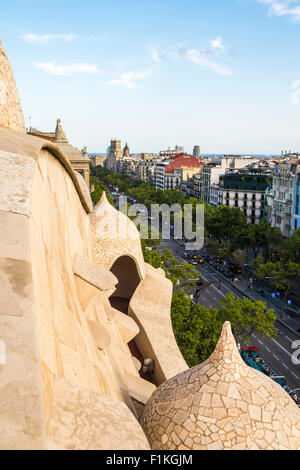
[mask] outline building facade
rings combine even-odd
[[[31,127],[28,132],[28,134],[37,137],[53,142],[59,146],[60,148],[68,158],[74,170],[81,174],[88,185],[89,185],[90,171],[90,160],[88,156],[86,147],[81,151],[75,147],[70,144],[62,127],[61,119],[57,119],[56,128],[54,133],[50,132],[42,132],[37,129]]]
[[[0,41],[0,81],[10,96],[0,114],[0,215],[1,219],[0,244],[1,303],[0,320],[1,342],[7,346],[6,360],[1,362],[0,401],[0,450],[106,450],[114,452],[121,450],[254,450],[300,450],[300,413],[297,405],[287,393],[267,376],[249,367],[242,361],[229,323],[225,323],[216,349],[209,359],[195,368],[189,369],[176,343],[171,320],[173,285],[162,270],[145,263],[139,233],[134,223],[110,205],[104,192],[98,204],[94,207],[86,183],[74,170],[65,154],[59,146],[26,133],[18,95],[7,58]],[[112,229],[108,232],[102,228],[107,225]]]
[[[267,198],[268,204],[268,220],[273,227],[279,228],[285,237],[289,237],[299,226],[299,186],[300,162],[283,162],[285,161],[276,163],[274,171],[274,182],[272,190],[268,194]]]
[[[186,181],[201,170],[204,164],[197,159],[197,158],[190,155],[180,154],[174,157],[160,161],[155,168],[155,185],[157,189],[168,190],[180,190],[182,183]]]
[[[231,155],[223,155],[222,158],[204,165],[201,176],[201,181],[198,186],[200,190],[199,193],[199,197],[206,203],[210,203],[210,187],[219,183],[220,176],[225,174],[229,170],[235,170],[239,169],[244,168],[251,163],[259,161],[257,159],[250,157],[246,157]]]
[[[227,174],[220,177],[219,187],[222,192],[222,203],[227,206],[240,208],[246,216],[249,223],[256,224],[265,219],[266,211],[265,205],[266,199],[266,191],[272,187],[273,181],[272,175],[268,173],[266,174],[262,173],[258,170],[241,170],[237,172],[228,172]]]
[[[195,145],[197,146],[194,146],[193,152],[193,156],[197,158],[200,158],[201,156],[201,150],[199,145]]]
[[[93,167],[100,166],[104,167],[105,166],[105,162],[107,158],[107,155],[92,155],[91,157],[90,155],[90,160],[91,164]]]
[[[105,165],[106,168],[111,171],[118,171],[119,162],[123,159],[123,152],[121,144],[121,141],[116,139],[112,139],[111,142],[109,149],[109,153],[106,160]]]

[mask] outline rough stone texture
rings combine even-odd
[[[0,157],[2,162],[0,169],[0,181],[1,195],[12,204],[21,203],[25,204],[23,200],[24,191],[27,196],[26,201],[30,201],[33,172],[36,166],[34,162],[38,161],[41,151],[46,150],[55,158],[60,162],[72,180],[84,209],[87,213],[91,213],[90,201],[86,199],[76,175],[68,159],[58,146],[49,141],[0,127]],[[7,182],[12,179],[11,172],[15,172],[18,178],[14,185]],[[0,207],[6,210],[11,210],[7,205]],[[20,185],[20,195],[17,191]],[[21,176],[24,169],[23,180]],[[26,215],[28,215],[28,203]],[[12,211],[16,211],[12,205]],[[17,198],[21,195],[20,200]],[[5,163],[2,159],[6,159]]]
[[[12,70],[0,40],[0,127],[8,128],[25,133],[26,131],[22,109]]]
[[[60,379],[92,396],[89,403],[94,403],[94,394],[110,398],[113,408],[128,408],[130,417],[117,414],[121,431],[131,428],[130,441],[121,441],[122,448],[149,448],[143,432],[134,417],[136,413],[131,400],[132,395],[145,403],[156,387],[139,377],[136,363],[126,343],[139,334],[139,328],[133,319],[119,312],[115,313],[108,299],[113,294],[116,277],[103,266],[107,261],[94,265],[93,243],[95,236],[91,229],[88,206],[74,173],[64,155],[52,144],[36,138],[7,129],[0,129],[0,221],[3,225],[0,236],[0,338],[7,343],[7,365],[1,366],[0,389],[0,448],[33,449],[47,449],[51,429],[59,423],[64,423],[58,435],[63,440],[53,442],[55,447],[68,448],[62,436],[73,434],[69,407],[64,411],[62,406],[53,409],[58,401],[56,381]],[[75,436],[70,448],[104,448],[109,435],[90,439],[85,432]],[[145,270],[139,238],[130,241],[129,252],[119,239],[115,253],[133,257],[135,252],[141,257],[134,262]],[[94,417],[88,404],[85,419],[86,430],[90,424],[93,435]],[[103,406],[101,420],[111,422],[111,414]],[[119,448],[119,433],[115,433],[115,440],[109,438],[111,448]],[[166,282],[161,273],[157,273],[162,281]]]
[[[93,210],[93,203],[91,197],[89,188],[87,183],[82,175],[77,171],[75,171],[81,190],[89,207],[91,213]]]
[[[58,378],[54,384],[54,399],[49,430],[49,449],[76,450],[91,450],[95,449],[104,450],[145,450],[150,448],[146,438],[142,432],[137,420],[124,403],[104,396],[98,393],[92,393],[88,390],[73,386]]]
[[[73,170],[68,159],[59,147],[50,142],[24,134],[24,123],[10,67],[0,43],[0,262],[0,340],[5,342],[7,363],[0,366],[0,449],[150,449],[131,398],[140,404],[147,403],[143,416],[143,425],[153,449],[300,449],[300,420],[298,408],[280,386],[242,362],[231,333],[230,325],[226,324],[216,350],[209,360],[196,368],[183,372],[187,367],[175,342],[170,317],[172,287],[161,271],[144,264],[138,230],[125,215],[119,213],[107,202],[105,194],[90,216],[92,207],[87,188]],[[109,299],[114,294],[115,277],[108,271],[123,255],[131,258],[136,266],[139,285],[135,289],[129,305],[130,318],[112,308]],[[131,355],[127,342],[134,339],[143,356],[155,359],[154,377],[157,385],[170,378],[156,390],[154,384],[144,381],[137,373],[141,363]]]
[[[77,256],[74,263],[74,273],[82,279],[86,281],[100,290],[107,290],[114,289],[118,281],[116,277],[111,273],[106,270],[101,266],[93,264],[82,257],[81,256]]]
[[[6,365],[0,365],[0,449],[23,450],[40,449],[46,447],[45,416],[44,417],[42,383],[40,375],[40,367],[38,345],[36,339],[36,325],[34,319],[30,318],[28,310],[26,316],[16,316],[5,309],[1,302],[0,309],[0,339],[6,343]]]
[[[88,189],[81,177],[76,175],[67,157],[59,147],[53,143],[24,133],[17,111],[17,100],[11,70],[0,46],[0,79],[4,76],[5,88],[0,88],[1,96],[8,108],[1,108],[0,125],[13,128],[0,128],[0,341],[5,343],[7,363],[0,366],[0,449],[149,449],[149,444],[138,421],[131,397],[144,404],[157,387],[139,377],[137,361],[132,355],[127,343],[139,334],[139,327],[134,320],[112,309],[109,299],[115,291],[116,278],[108,269],[122,255],[131,257],[138,272],[137,280],[145,278],[145,268],[138,231],[126,216],[122,215],[120,225],[112,228],[113,242],[98,235],[106,224],[105,211],[112,220],[118,212],[103,199],[101,203],[105,210],[102,214],[98,204],[94,214],[95,230],[91,230],[90,214],[92,207]],[[152,293],[154,297],[158,280],[154,280]],[[157,272],[163,282],[163,276]]]
[[[221,337],[215,351],[209,359],[201,365],[187,371],[166,382],[155,391],[146,406],[142,418],[142,425],[150,441],[153,450],[179,450],[185,448],[196,450],[255,450],[300,450],[300,412],[296,404],[280,386],[263,374],[245,365],[241,358],[231,331],[230,324],[225,322]]]
[[[132,221],[125,215],[115,209],[108,201],[104,191],[101,199],[95,207],[91,217],[92,229],[94,233],[94,250],[97,262],[103,265],[106,269],[110,269],[118,258],[124,255],[130,255],[136,262],[141,279],[145,278],[145,265],[141,248],[140,237],[138,230]]]

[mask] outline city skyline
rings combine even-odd
[[[108,2],[88,0],[84,3],[77,1],[52,2],[52,9],[58,12],[55,25],[47,13],[48,7],[35,0],[3,1],[3,14],[0,20],[3,42],[12,62],[28,128],[30,123],[44,132],[52,130],[58,117],[62,119],[63,126],[71,143],[80,148],[87,145],[89,153],[104,152],[111,138],[116,135],[124,142],[129,141],[132,153],[157,152],[177,143],[190,153],[194,145],[200,145],[202,154],[280,154],[282,150],[298,151],[300,147],[300,72],[297,57],[297,42],[300,32],[300,2],[283,0],[216,0],[209,2],[190,0],[154,1],[146,5],[134,0]]]

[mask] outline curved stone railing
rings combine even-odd
[[[81,202],[86,212],[89,213],[94,209],[92,208],[89,200],[88,201],[84,194],[81,185],[78,180],[76,174],[71,165],[68,159],[58,146],[49,141],[49,142],[39,138],[25,134],[10,129],[0,128],[0,152],[5,152],[8,154],[12,154],[29,158],[37,162],[40,154],[42,150],[46,150],[60,162],[71,178],[78,194]]]

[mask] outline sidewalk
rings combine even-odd
[[[270,306],[274,311],[278,321],[280,323],[290,330],[291,332],[300,337],[300,318],[292,318],[285,314],[284,313],[284,318],[280,318],[280,309],[270,301]],[[227,279],[228,282],[234,287],[243,295],[254,301],[260,300],[268,303],[268,300],[257,292],[256,292],[255,288],[247,289],[248,280],[242,279],[238,285],[231,281],[232,280]]]

